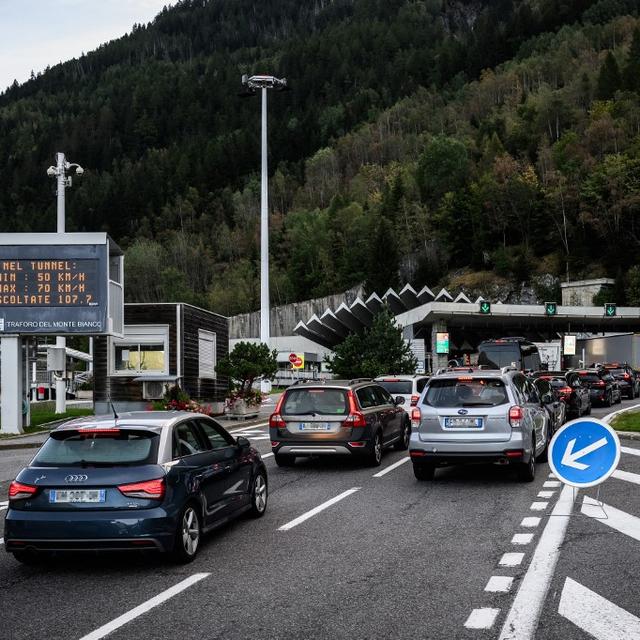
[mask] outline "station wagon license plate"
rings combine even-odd
[[[300,422],[299,425],[299,431],[317,432],[320,431],[330,431],[331,427],[330,423],[322,422]]]
[[[483,418],[461,417],[446,417],[445,420],[445,428],[482,428],[483,424]]]
[[[103,503],[106,499],[106,490],[102,489],[74,489],[72,490],[51,490],[49,493],[49,503]]]

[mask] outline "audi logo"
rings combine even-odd
[[[88,480],[88,476],[83,474],[74,474],[70,475],[65,476],[65,482],[69,483],[78,482],[84,482]]]

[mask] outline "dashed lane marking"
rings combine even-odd
[[[529,544],[532,540],[534,535],[533,533],[517,533],[512,537],[511,543],[517,545],[525,545]]]
[[[395,469],[410,460],[410,456],[407,456],[390,465],[381,471],[373,475],[374,478],[378,478],[382,477],[391,471]]]
[[[530,508],[531,510],[538,511],[542,511],[546,509],[548,505],[548,502],[544,502],[536,501],[537,502],[533,502]]]
[[[550,498],[554,495],[555,491],[540,491],[537,495],[537,497],[542,498]]]
[[[640,485],[640,475],[635,473],[627,472],[621,470],[617,470],[613,472],[612,476],[618,479]]]
[[[500,593],[507,593],[511,588],[514,578],[509,576],[491,576],[484,590],[487,592]]]
[[[581,509],[582,514],[598,520],[602,523],[628,536],[640,541],[640,518],[600,502],[585,495]]]
[[[472,611],[464,625],[466,627],[470,629],[490,629],[493,625],[497,616],[501,609],[493,608],[479,608]]]
[[[4,538],[0,538],[0,545],[3,545],[4,543]]]
[[[565,485],[541,535],[528,569],[523,579],[500,633],[499,640],[530,640],[534,638],[539,618],[559,556],[560,548],[563,542],[575,498],[574,488]]]
[[[346,491],[314,508],[291,521],[283,526],[279,527],[278,531],[286,531],[291,529],[345,498],[360,490],[360,487],[356,487]]]
[[[270,457],[274,455],[274,454],[272,451],[271,453],[261,454],[261,457],[262,459]]]
[[[511,567],[520,565],[524,557],[525,553],[515,552],[504,553],[498,564],[501,566],[507,566]]]
[[[531,528],[536,527],[540,524],[542,518],[538,517],[525,517],[522,521],[520,525],[520,526],[525,527]]]
[[[211,573],[197,573],[182,581],[117,618],[87,635],[83,636],[80,640],[99,640],[133,620],[177,595],[194,584],[209,576]]]
[[[266,422],[262,423],[253,425],[249,425],[245,427],[235,428],[237,429],[229,430],[228,432],[233,434],[244,431],[249,430],[257,429],[263,427],[268,426],[269,422]]]
[[[544,488],[557,488],[561,486],[561,482],[559,481],[545,481],[543,485]]]
[[[567,577],[564,584],[558,608],[559,614],[566,618],[578,627],[597,640],[611,640],[615,639],[640,640],[640,619],[577,582]]]
[[[637,456],[640,456],[640,449],[636,449],[622,446],[621,449],[622,452],[625,453]]]

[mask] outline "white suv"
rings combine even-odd
[[[421,394],[430,377],[422,374],[408,375],[403,374],[397,375],[390,374],[377,377],[375,381],[388,391],[393,397],[402,396],[405,401],[402,407],[409,412],[409,407],[416,406]]]

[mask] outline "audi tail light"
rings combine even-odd
[[[165,492],[165,478],[160,478],[147,481],[136,483],[121,485],[117,486],[122,494],[128,497],[133,497],[151,499],[163,499]]]
[[[349,405],[349,414],[343,422],[343,426],[352,428],[359,427],[364,427],[367,425],[365,416],[358,408],[353,390],[348,390],[347,394]]]
[[[23,499],[31,497],[37,492],[38,488],[34,486],[23,484],[17,481],[13,481],[10,483],[8,496],[10,501]]]
[[[518,428],[522,426],[522,422],[524,418],[524,412],[521,406],[512,406],[509,410],[509,421],[512,428]]]
[[[419,395],[412,395],[410,399],[410,406],[416,406],[420,397]]]

